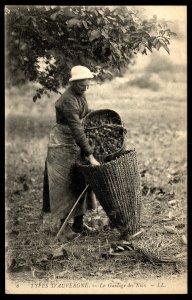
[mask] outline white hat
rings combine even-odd
[[[90,79],[94,77],[93,73],[86,67],[78,65],[78,66],[73,67],[71,70],[71,79],[70,77],[69,82],[77,80]]]

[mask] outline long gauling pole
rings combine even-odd
[[[74,204],[65,220],[58,232],[55,238],[54,239],[53,243],[55,243],[60,236],[62,232],[65,228],[69,219],[71,216],[76,206],[80,200],[81,198],[87,190],[89,186],[90,185],[86,185],[85,189],[82,192],[79,196],[75,203]]]

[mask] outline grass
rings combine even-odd
[[[136,148],[139,168],[141,175],[142,199],[141,227],[145,230],[143,234],[132,241],[135,247],[151,251],[155,254],[170,258],[181,255],[176,263],[156,263],[149,260],[146,255],[136,251],[125,251],[114,257],[107,257],[102,253],[108,253],[112,242],[120,242],[118,230],[105,226],[98,225],[98,220],[106,220],[106,216],[101,207],[96,214],[89,212],[86,217],[86,221],[94,220],[95,224],[100,226],[100,234],[95,237],[80,237],[74,241],[51,243],[57,233],[48,216],[48,221],[44,222],[40,215],[42,203],[42,185],[44,162],[46,155],[49,130],[54,123],[54,102],[58,96],[52,94],[50,99],[44,98],[35,104],[32,101],[34,86],[26,85],[21,89],[13,88],[7,91],[6,102],[6,259],[7,275],[13,284],[30,284],[37,282],[57,281],[102,282],[109,281],[119,284],[131,282],[155,282],[159,280],[167,283],[185,278],[187,271],[187,260],[185,254],[188,246],[183,242],[183,236],[187,236],[187,204],[186,171],[187,167],[186,156],[186,88],[184,82],[167,82],[162,90],[157,91],[130,86],[126,80],[116,80],[112,83],[107,83],[100,86],[92,86],[86,95],[91,108],[95,109],[106,108],[114,109],[120,114],[127,129],[127,147],[132,145]],[[50,254],[63,245],[68,255],[52,260]],[[166,226],[170,226],[175,229],[176,233],[171,233],[166,230]]]

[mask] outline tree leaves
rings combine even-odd
[[[167,54],[170,54],[170,50],[169,49],[163,40],[161,40],[163,39],[159,40],[160,45],[169,53]]]
[[[33,102],[36,102],[37,98],[37,96],[33,96]]]
[[[55,13],[51,15],[50,18],[54,21],[55,21],[58,14],[59,13]]]
[[[122,57],[121,52],[116,43],[114,43],[110,42],[111,46],[110,44],[110,47],[113,53],[119,57],[121,57],[121,55]]]
[[[73,12],[72,8],[68,7],[63,7],[65,8],[61,8],[59,13],[63,16],[64,16],[68,19],[77,17],[75,16],[77,15]]]
[[[91,42],[95,40],[96,39],[97,39],[101,36],[101,32],[99,30],[95,30],[95,29],[89,32],[89,39]]]
[[[169,42],[166,38],[159,36],[155,38],[152,43],[154,47],[158,50],[159,50],[161,46],[168,52],[169,55],[170,53],[170,51],[167,45],[168,43],[169,45]]]
[[[145,49],[145,45],[143,43],[139,43],[139,53],[140,51],[142,54]]]
[[[86,21],[82,20],[82,22],[85,28],[88,29],[89,29],[89,28]]]
[[[109,37],[107,33],[106,34],[105,30],[102,30],[101,35],[102,33],[102,37],[103,36],[107,39],[109,39]]]
[[[73,18],[71,19],[66,22],[68,27],[68,28],[72,28],[73,26],[77,26],[79,23],[80,22],[79,19],[75,18]]]
[[[123,16],[119,15],[118,14],[119,19],[123,22],[125,21],[125,18]]]
[[[70,61],[71,65],[78,64],[84,64],[94,70],[96,65],[108,70],[115,74],[122,74],[121,66],[127,66],[131,61],[134,55],[139,52],[147,54],[146,49],[152,51],[152,48],[159,50],[161,46],[166,52],[170,54],[168,46],[170,42],[170,36],[174,34],[170,29],[158,26],[159,22],[155,19],[148,20],[144,22],[138,18],[138,11],[132,11],[126,7],[108,8],[104,6],[98,7],[89,6],[47,7],[42,6],[40,8],[28,6],[17,9],[15,8],[10,8],[10,12],[6,16],[6,24],[7,38],[6,45],[7,49],[6,54],[6,61],[9,62],[7,68],[10,78],[19,78],[18,73],[23,72],[26,79],[39,82],[45,90],[58,91],[59,86],[65,86],[68,81],[70,69],[67,64]],[[59,58],[55,64],[54,70],[47,67],[45,72],[40,72],[36,63],[38,58],[46,55],[50,51]],[[33,101],[37,100],[38,96],[34,95]]]

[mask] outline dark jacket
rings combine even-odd
[[[86,137],[82,123],[82,120],[86,115],[89,111],[88,106],[86,99],[84,95],[81,96],[76,93],[70,86],[56,102],[55,104],[56,114],[56,122],[59,124],[65,125],[69,126],[72,135],[77,144],[81,149],[83,153],[87,156],[93,153],[93,151],[89,144],[89,143]]]

